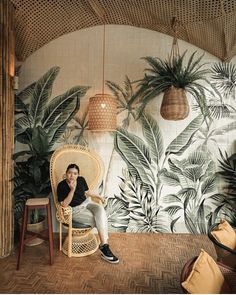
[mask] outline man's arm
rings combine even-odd
[[[97,198],[101,200],[103,204],[105,202],[104,198],[102,196],[95,194],[89,190],[88,189],[85,193],[86,197]]]
[[[63,207],[67,207],[71,202],[74,195],[75,189],[76,189],[77,181],[72,182],[68,183],[69,187],[70,187],[70,191],[66,198],[61,202],[60,203]]]

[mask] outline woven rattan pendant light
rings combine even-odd
[[[105,28],[105,16],[103,15],[103,54],[102,77],[102,93],[97,94],[89,99],[88,119],[89,125],[89,129],[93,131],[115,131],[117,124],[117,103],[115,99],[109,94],[104,93],[104,85],[105,79],[104,81],[105,65],[105,37],[106,33]]]
[[[164,92],[164,94],[160,110],[161,115],[164,119],[169,120],[175,120],[173,121],[181,120],[185,119],[188,116],[189,112],[189,106],[185,90],[182,88],[177,88],[173,86],[172,86]],[[174,17],[172,21],[172,28],[174,31],[174,36],[172,44],[171,52],[169,58],[169,63],[172,67],[173,63],[173,60],[177,57],[179,56],[179,50],[177,37],[177,33],[178,23],[175,17]]]

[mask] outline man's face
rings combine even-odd
[[[71,168],[67,171],[66,176],[66,178],[68,182],[72,182],[76,180],[77,180],[77,179],[79,175],[78,170],[75,168]]]

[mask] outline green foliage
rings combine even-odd
[[[236,66],[232,63],[226,63],[218,62],[220,63],[215,63],[212,68],[213,72],[212,77],[214,80],[214,85],[221,91],[225,98],[229,98],[231,95],[235,100],[236,98]]]
[[[221,150],[219,150],[221,157],[221,159],[219,160],[221,171],[219,171],[219,173],[223,178],[226,181],[227,185],[228,193],[229,195],[234,197],[234,198],[236,202],[236,153],[233,154],[229,157],[226,151],[224,156]]]
[[[117,101],[117,106],[118,114],[126,111],[127,115],[125,118],[122,123],[122,128],[127,129],[130,123],[130,121],[131,117],[135,118],[136,114],[136,109],[137,105],[134,105],[133,97],[135,96],[135,92],[133,86],[134,82],[131,82],[129,78],[126,75],[124,82],[124,88],[123,88],[117,84],[111,81],[106,81],[106,84],[113,94]]]
[[[178,172],[181,171],[183,164],[173,161],[181,167],[176,166],[172,171],[168,172],[164,167],[165,162],[167,161],[171,154],[180,154],[189,147],[194,134],[199,130],[204,118],[200,115],[193,120],[180,134],[177,138],[170,143],[168,147],[164,150],[162,133],[156,121],[149,115],[144,112],[140,118],[144,140],[137,136],[121,128],[117,130],[114,141],[116,150],[120,155],[127,165],[129,176],[125,179],[121,178],[125,188],[120,185],[121,197],[127,203],[127,207],[130,212],[129,216],[130,220],[126,231],[148,231],[155,232],[160,231],[169,232],[174,229],[175,222],[179,219],[179,215],[177,218],[171,214],[164,217],[160,205],[159,205],[162,187],[166,179],[169,185],[178,186],[182,180],[178,175]],[[194,156],[190,157],[191,165],[185,172],[192,182],[196,179],[197,175],[201,175],[200,167],[194,161]],[[170,225],[165,221],[170,218]],[[171,208],[171,212],[176,209]],[[189,189],[188,185],[185,186]]]
[[[51,100],[51,96],[53,84],[59,72],[59,67],[53,67],[38,80],[16,95],[15,99],[16,105],[15,136],[15,140],[24,145],[25,149],[19,152],[14,155],[15,164],[14,189],[15,202],[17,210],[17,215],[19,215],[22,205],[27,198],[47,196],[51,190],[49,174],[49,160],[52,153],[54,145],[63,134],[69,121],[74,117],[80,106],[80,98],[84,96],[88,88],[83,86],[76,86],[70,89],[63,94],[55,97]],[[36,212],[33,217],[37,217]],[[38,219],[34,218],[35,223]],[[28,104],[24,103],[26,99]]]
[[[206,76],[210,71],[207,69],[201,69],[206,64],[201,64],[202,56],[195,58],[196,52],[192,53],[186,64],[184,62],[186,51],[183,54],[176,57],[171,61],[169,60],[164,60],[164,61],[159,58],[149,57],[142,58],[147,62],[150,67],[146,69],[145,77],[140,81],[139,85],[139,89],[133,97],[131,102],[132,102],[138,99],[141,99],[143,103],[139,110],[140,114],[148,102],[159,95],[161,93],[173,86],[177,88],[182,88],[191,94],[195,99],[204,117],[210,118],[210,114],[207,105],[205,91],[212,93],[212,91],[207,88],[200,83],[204,82],[211,85]]]
[[[215,222],[218,217],[223,214],[228,216],[231,219],[233,219],[233,214],[229,212],[232,210],[232,205],[225,195],[216,193],[215,192],[217,188],[217,179],[215,171],[215,166],[208,153],[204,150],[199,149],[190,153],[187,158],[180,160],[173,158],[169,158],[169,170],[163,169],[160,178],[164,184],[174,186],[181,189],[177,193],[165,196],[163,199],[164,203],[172,204],[164,209],[177,221],[183,213],[186,227],[190,233],[207,233],[208,226]]]

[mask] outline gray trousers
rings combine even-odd
[[[107,242],[108,238],[108,225],[106,212],[103,206],[93,201],[88,197],[83,203],[75,207],[72,207],[72,218],[74,221],[90,225],[92,227],[96,227],[102,239]]]

